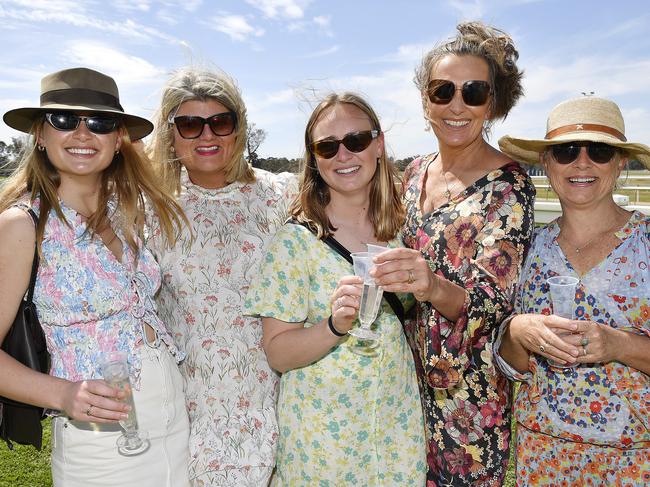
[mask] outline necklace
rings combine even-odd
[[[575,253],[578,254],[583,250],[593,243],[596,239],[602,235],[607,234],[615,230],[619,227],[619,223],[617,222],[612,226],[603,231],[597,233],[585,243],[579,246],[574,246],[576,245],[569,240],[566,235],[562,235],[565,241],[572,247],[574,247]]]
[[[446,188],[444,192],[445,197],[448,204],[451,200],[451,195],[452,197],[451,189],[455,187],[457,184],[457,182],[455,182],[450,186],[447,180],[446,173],[443,169],[442,173]]]

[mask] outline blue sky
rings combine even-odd
[[[161,86],[172,70],[189,63],[218,65],[238,80],[252,121],[269,133],[259,152],[263,156],[300,157],[304,124],[319,97],[332,90],[354,90],[366,96],[379,113],[390,151],[398,158],[436,150],[435,137],[425,129],[419,96],[412,82],[414,68],[426,50],[455,33],[455,25],[462,20],[480,19],[511,33],[520,54],[520,64],[525,70],[526,95],[504,123],[496,123],[491,141],[506,133],[530,137],[544,136],[546,115],[557,102],[590,91],[618,102],[626,119],[628,140],[650,144],[650,5],[646,1],[496,0],[491,1],[435,0],[412,1],[320,0],[158,0],[0,0],[0,111],[38,104],[41,76],[68,67],[87,66],[109,74],[117,80],[125,110],[150,118],[159,103]],[[8,141],[18,133],[0,123],[0,140]]]

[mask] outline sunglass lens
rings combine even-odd
[[[218,114],[213,116],[208,119],[209,124],[212,131],[215,135],[222,136],[230,135],[235,129],[235,118],[233,113],[226,113]]]
[[[333,157],[338,151],[339,146],[340,142],[338,141],[326,140],[313,143],[311,147],[313,152],[317,155],[323,158],[328,159]]]
[[[554,158],[559,164],[569,164],[575,160],[578,156],[581,149],[580,146],[569,143],[567,144],[560,144],[552,146],[551,150]]]
[[[348,134],[343,138],[342,142],[347,149],[352,152],[357,153],[362,151],[366,149],[370,144],[372,140],[372,134],[369,132],[360,132],[358,133]]]
[[[174,122],[181,137],[186,138],[196,138],[200,135],[204,125],[202,117],[183,116],[174,118]]]
[[[70,113],[53,113],[47,115],[47,119],[50,123],[55,129],[64,131],[73,130],[78,126],[80,120],[78,116]]]
[[[462,91],[463,101],[469,106],[481,106],[486,103],[490,92],[490,86],[486,81],[476,80],[474,81],[468,81],[463,84]]]
[[[615,154],[617,149],[614,147],[604,143],[590,143],[588,146],[588,154],[591,160],[597,163],[604,164],[609,162],[613,158]]]
[[[97,116],[95,117],[90,117],[86,119],[86,124],[89,130],[94,133],[99,134],[107,134],[112,132],[116,129],[117,125],[117,121],[114,117]]]
[[[437,104],[444,104],[449,103],[452,99],[455,93],[455,85],[451,81],[433,80],[429,83],[428,92],[428,96],[431,102]]]

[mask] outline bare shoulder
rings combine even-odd
[[[0,258],[3,262],[3,266],[9,264],[9,261],[15,259],[21,262],[26,255],[30,261],[32,256],[35,243],[35,229],[33,221],[30,215],[24,210],[16,207],[12,207],[0,213]]]

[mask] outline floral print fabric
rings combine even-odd
[[[348,336],[322,358],[310,365],[282,374],[278,404],[279,438],[277,466],[273,484],[280,486],[314,485],[336,487],[345,485],[374,486],[415,486],[424,484],[425,462],[423,419],[412,357],[399,321],[385,300],[375,324],[383,337],[376,356],[366,357],[354,354],[350,349],[356,340]],[[301,225],[287,224],[277,235],[267,255],[258,277],[251,286],[246,305],[248,312],[308,327],[330,315],[330,297],[341,276],[353,274],[353,266]]]
[[[287,217],[287,207],[297,190],[295,177],[287,173],[276,175],[255,169],[255,183],[232,183],[222,189],[206,189],[192,184],[186,172],[182,173],[182,192],[179,202],[192,226],[192,236],[187,228],[172,250],[163,248],[159,233],[155,230],[148,243],[154,248],[163,272],[163,283],[158,299],[161,315],[170,328],[178,345],[188,355],[180,368],[186,382],[187,405],[191,424],[190,449],[190,478],[212,472],[253,467],[273,467],[277,436],[275,412],[278,376],[268,365],[261,343],[262,329],[260,319],[243,315],[243,304],[250,281],[256,275],[270,239]]]
[[[512,162],[482,177],[446,204],[424,215],[420,209],[422,190],[429,165],[436,159],[436,153],[413,161],[404,174],[404,198],[408,215],[402,232],[405,246],[421,251],[436,274],[466,289],[467,298],[457,322],[450,322],[427,302],[418,302],[417,317],[407,323],[406,331],[414,353],[425,414],[429,467],[427,485],[501,485],[508,464],[510,391],[508,381],[497,371],[492,358],[492,341],[501,321],[511,311],[510,300],[532,232],[534,187],[523,169],[516,163]]]
[[[618,449],[621,456],[632,455],[629,449],[643,449],[647,458],[650,441],[650,379],[646,374],[617,362],[602,364],[581,364],[577,367],[561,370],[551,368],[545,359],[534,354],[530,357],[528,374],[521,374],[511,368],[498,354],[499,341],[495,345],[495,353],[499,365],[510,378],[522,382],[515,404],[515,415],[520,428],[527,428],[529,436],[548,437],[549,444],[554,445],[553,438],[564,439],[563,448],[581,450],[588,446]],[[560,227],[554,222],[536,232],[534,243],[525,265],[516,296],[514,312],[548,314],[552,312],[546,279],[556,275],[570,275],[580,278],[575,298],[576,319],[589,319],[618,329],[650,336],[650,217],[635,212],[624,227],[615,235],[622,241],[606,259],[582,276],[577,275],[556,241]],[[527,466],[519,465],[520,473],[537,471],[538,464],[532,460]],[[554,452],[561,467],[577,459]],[[527,445],[518,442],[518,455],[531,456]],[[583,457],[581,468],[587,468],[587,459]]]
[[[151,253],[144,246],[136,256],[118,231],[117,236],[124,243],[121,263],[97,236],[92,239],[80,215],[59,201],[63,213],[70,226],[60,219],[53,208],[49,213],[42,244],[42,258],[39,265],[34,298],[51,357],[51,375],[73,381],[102,378],[100,367],[102,354],[117,350],[127,352],[134,387],[138,388],[141,367],[140,348],[145,345],[145,323],[153,328],[157,336],[178,360],[183,358],[156,312],[153,297],[160,284],[160,270]],[[108,212],[112,219],[119,218],[111,204]],[[39,203],[37,199],[32,205],[38,214]]]

